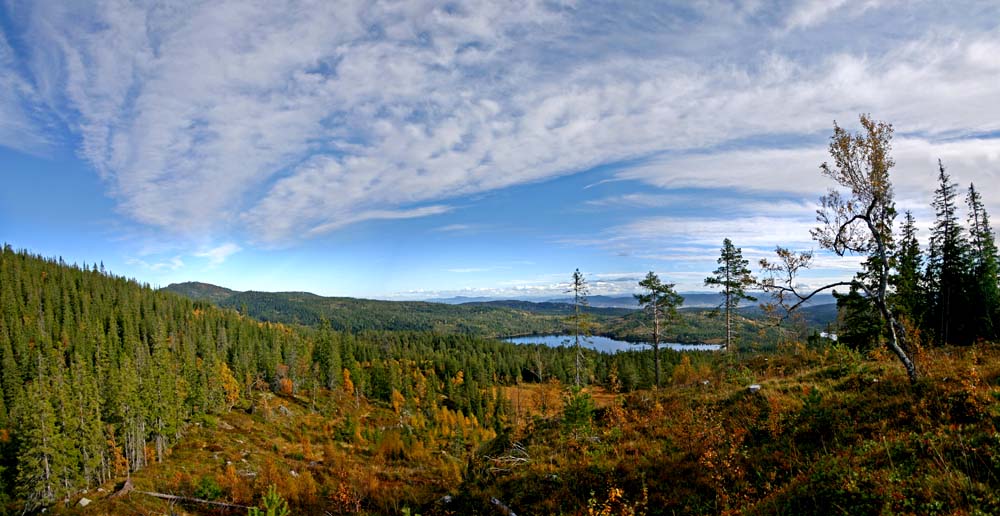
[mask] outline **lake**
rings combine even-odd
[[[581,346],[607,353],[614,353],[619,351],[652,349],[650,346],[637,343],[632,343],[601,336],[591,336],[585,340],[581,338]],[[512,337],[502,340],[517,344],[543,344],[551,347],[564,346],[573,346],[575,336],[572,335],[539,335],[535,336]],[[660,343],[661,348],[668,348],[680,351],[715,351],[720,349],[720,345],[710,344],[696,344]]]

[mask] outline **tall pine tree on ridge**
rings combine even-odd
[[[733,351],[732,343],[733,339],[732,318],[734,312],[742,300],[756,301],[756,298],[746,293],[745,289],[755,284],[756,281],[751,272],[747,267],[749,261],[743,258],[741,248],[735,247],[729,238],[725,238],[717,262],[720,266],[714,271],[712,276],[705,278],[704,285],[712,287],[721,287],[724,298],[719,307],[724,309],[726,322],[725,350]]]

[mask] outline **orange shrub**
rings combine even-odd
[[[278,388],[279,394],[286,396],[291,396],[293,393],[293,382],[288,378],[281,378],[278,382]]]

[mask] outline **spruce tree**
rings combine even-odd
[[[732,315],[742,300],[756,301],[756,298],[746,293],[745,289],[756,284],[756,280],[747,266],[749,262],[743,258],[741,248],[735,247],[729,238],[725,238],[717,262],[720,266],[714,271],[712,276],[707,277],[704,282],[706,286],[722,288],[723,300],[719,307],[724,308],[726,321],[726,337],[725,349],[733,352],[732,341]]]
[[[900,230],[900,240],[894,256],[895,272],[890,278],[890,283],[895,289],[889,300],[898,314],[906,316],[911,324],[918,323],[923,317],[925,296],[922,286],[922,278],[923,256],[917,236],[918,231],[912,212],[906,210]]]
[[[573,294],[574,314],[569,318],[574,332],[575,368],[574,385],[578,387],[582,386],[581,373],[583,366],[583,356],[581,346],[581,339],[585,340],[589,336],[590,328],[588,314],[584,311],[588,304],[587,297],[589,293],[589,288],[583,274],[577,268],[573,274],[568,292]]]
[[[101,417],[100,396],[98,395],[97,380],[89,365],[79,354],[75,354],[70,367],[72,400],[70,405],[73,431],[67,435],[79,447],[79,469],[85,485],[89,486],[98,484],[107,479],[102,477],[101,464],[105,446]]]
[[[964,343],[967,339],[965,286],[967,282],[968,260],[968,244],[962,227],[959,222],[956,202],[957,186],[946,172],[943,164],[939,161],[938,185],[932,204],[935,210],[936,218],[930,241],[926,280],[928,286],[929,318],[929,326],[934,329],[937,344]]]
[[[867,350],[879,343],[883,332],[883,326],[880,315],[877,310],[860,291],[858,286],[852,285],[847,294],[841,294],[835,291],[833,293],[837,307],[837,342],[855,349]]]
[[[327,389],[334,389],[340,381],[342,368],[341,353],[339,342],[339,338],[335,340],[328,321],[324,319],[321,323],[314,354],[314,358],[318,365],[318,371],[323,384]]]
[[[30,511],[53,503],[66,492],[60,477],[67,447],[56,420],[56,412],[51,401],[50,387],[45,380],[34,380],[26,387],[25,402],[29,405],[21,409],[22,418],[20,424],[17,483],[19,494],[25,502],[25,510]]]
[[[998,252],[993,231],[980,194],[975,188],[974,184],[970,184],[967,196],[969,234],[971,247],[972,297],[977,301],[972,303],[973,315],[977,336],[992,340],[997,338],[996,318],[1000,313],[1000,286],[998,286],[998,275],[1000,271],[998,264]]]

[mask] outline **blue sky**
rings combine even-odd
[[[770,254],[776,245],[813,250],[809,234],[818,197],[831,185],[818,172],[834,120],[852,129],[863,111],[894,124],[895,189],[898,208],[912,210],[926,228],[938,157],[963,186],[975,181],[993,214],[1000,208],[1000,86],[1000,5],[990,2],[807,1],[803,2],[399,2],[341,1],[81,2],[0,0],[0,240],[72,262],[103,262],[111,271],[157,285],[193,279],[245,290],[306,290],[322,294],[404,299],[454,296],[557,297],[575,267],[585,272],[595,294],[628,294],[648,269],[685,290],[699,290],[727,236],[753,261]],[[859,261],[820,254],[805,283],[849,276]]]

